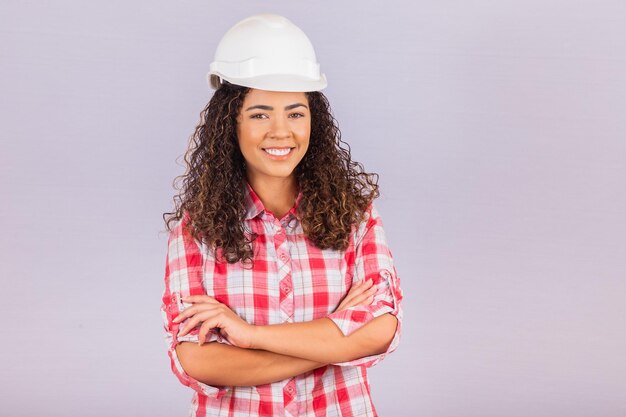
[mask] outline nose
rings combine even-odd
[[[282,138],[289,137],[291,133],[287,122],[286,117],[278,116],[280,117],[274,117],[270,127],[269,136],[278,139]]]

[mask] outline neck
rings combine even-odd
[[[286,178],[271,177],[257,178],[248,178],[249,183],[262,202],[266,210],[271,211],[277,219],[281,219],[294,205],[297,194],[297,185],[294,175]]]

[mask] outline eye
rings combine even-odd
[[[297,112],[295,113],[291,113],[289,116],[289,117],[294,118],[301,118],[306,116],[302,113]]]
[[[263,119],[267,117],[268,116],[262,113],[258,113],[250,116],[251,119]]]

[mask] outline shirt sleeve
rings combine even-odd
[[[171,363],[171,369],[181,383],[206,396],[219,398],[226,394],[230,388],[207,385],[193,378],[186,373],[180,362],[175,349],[178,343],[185,341],[198,342],[199,329],[195,328],[183,336],[178,336],[179,329],[183,327],[188,319],[180,323],[174,323],[173,320],[178,314],[192,305],[181,301],[182,297],[193,295],[205,295],[206,293],[203,283],[204,259],[200,246],[197,242],[184,227],[188,218],[183,217],[170,232],[168,243],[165,272],[165,287],[162,300],[161,311],[164,324],[165,338]],[[229,344],[217,330],[211,329],[204,342],[218,342]]]
[[[400,281],[394,266],[391,252],[387,244],[382,221],[376,208],[372,202],[368,211],[368,219],[364,222],[357,236],[361,236],[355,244],[355,265],[352,285],[371,278],[374,285],[377,289],[371,304],[356,306],[331,313],[327,316],[336,324],[346,337],[376,317],[389,313],[397,317],[397,327],[392,340],[386,352],[352,360],[333,364],[340,366],[360,366],[371,367],[379,362],[396,349],[399,343],[402,325],[402,314],[401,302],[403,295],[400,285]]]

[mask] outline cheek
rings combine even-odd
[[[308,143],[310,138],[311,131],[310,130],[310,123],[308,123],[301,126],[299,126],[295,131],[295,132],[299,139],[304,143]]]
[[[241,150],[244,151],[244,149],[254,147],[255,143],[255,136],[253,131],[245,126],[243,126],[237,129],[237,139]]]

